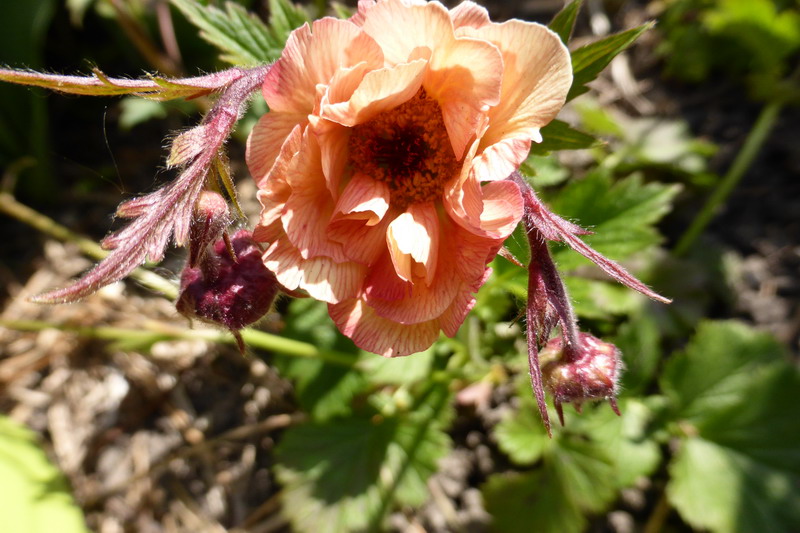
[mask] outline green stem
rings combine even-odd
[[[0,212],[27,224],[41,232],[58,240],[75,244],[84,254],[98,260],[105,258],[110,253],[103,249],[96,243],[71,231],[50,218],[17,201],[11,194],[0,192]],[[129,276],[150,289],[160,293],[171,300],[177,298],[178,290],[175,284],[152,272],[142,268],[137,268]]]
[[[39,331],[51,329],[74,333],[83,337],[104,340],[141,342],[147,344],[165,340],[203,340],[216,343],[235,344],[235,340],[229,332],[213,329],[186,329],[155,322],[145,324],[142,328],[134,329],[103,326],[80,326],[64,324],[55,324],[43,321],[27,320],[0,320],[0,327],[21,331]],[[261,331],[245,328],[241,333],[248,346],[265,350],[292,357],[315,358],[333,364],[350,368],[357,366],[356,356],[340,352],[321,350],[311,344],[271,334]]]
[[[783,101],[772,101],[764,107],[741,149],[727,173],[720,182],[700,212],[694,219],[689,227],[681,237],[672,253],[677,257],[682,257],[690,250],[699,236],[707,227],[751,165],[774,126],[783,105]]]

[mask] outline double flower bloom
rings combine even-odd
[[[523,216],[523,201],[518,184],[507,179],[525,159],[532,141],[541,141],[539,130],[557,115],[573,82],[569,53],[557,35],[539,24],[513,20],[500,24],[491,22],[485,9],[468,1],[449,11],[440,4],[398,0],[360,1],[357,14],[348,20],[324,18],[293,32],[280,59],[267,74],[262,93],[271,111],[262,117],[248,139],[247,164],[258,185],[262,212],[253,237],[267,246],[262,260],[286,289],[301,290],[326,303],[338,328],[361,348],[388,356],[405,355],[428,348],[442,332],[453,336],[475,302],[474,295],[491,272],[487,266]]]

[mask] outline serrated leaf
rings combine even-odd
[[[431,402],[412,411],[392,418],[385,418],[373,413],[333,420],[326,423],[312,423],[287,430],[277,451],[278,463],[275,468],[278,479],[284,486],[282,494],[284,510],[296,530],[324,533],[346,532],[381,528],[384,515],[397,505],[420,505],[427,497],[427,481],[436,469],[437,461],[449,451],[450,439],[440,428],[439,419],[446,408],[447,390],[438,388]]]
[[[34,433],[6,417],[0,415],[0,506],[0,513],[3,530],[11,532],[48,533],[55,531],[66,533],[81,533],[88,532],[81,512],[73,500],[66,481],[61,473],[52,465],[38,443]]]
[[[481,488],[486,509],[492,517],[491,531],[502,533],[529,533],[533,531],[540,533],[581,533],[585,529],[587,521],[575,502],[566,498],[560,479],[551,467],[530,472],[518,473],[492,474]]]
[[[707,322],[702,324],[685,352],[674,357],[665,370],[662,385],[670,401],[677,428],[685,437],[670,467],[671,480],[666,489],[670,501],[686,521],[698,528],[709,529],[716,533],[760,531],[796,531],[800,525],[800,422],[795,409],[800,395],[800,371],[786,361],[781,345],[767,334],[754,331],[736,322]]]
[[[782,346],[769,334],[756,331],[738,322],[714,322],[708,321],[700,324],[695,335],[683,353],[675,355],[664,369],[661,380],[661,388],[669,398],[675,413],[674,417],[697,424],[707,421],[710,414],[740,403],[742,392],[759,374],[767,370],[770,365],[783,360],[784,352]]]
[[[562,10],[557,13],[548,26],[553,31],[558,34],[564,44],[568,44],[570,38],[574,27],[575,21],[582,4],[582,0],[573,0],[570,4],[566,5]]]
[[[482,489],[487,510],[493,517],[492,530],[505,533],[537,531],[543,533],[566,533],[583,531],[587,523],[585,514],[599,512],[611,502],[616,492],[613,483],[611,463],[604,453],[591,443],[560,433],[554,443],[545,439],[546,450],[542,468],[526,474],[498,474],[491,476]]]
[[[289,27],[294,24],[300,25],[307,20],[299,9],[293,8],[287,1],[273,0],[270,4],[273,19],[269,27],[253,14],[240,5],[230,2],[225,2],[225,10],[212,6],[204,6],[191,0],[170,0],[172,4],[182,12],[192,24],[199,28],[201,37],[222,51],[221,59],[235,65],[254,65],[266,63],[276,60],[280,55],[289,32],[297,26]]]
[[[553,120],[546,126],[541,131],[543,141],[540,143],[532,143],[530,154],[535,155],[545,155],[551,152],[561,150],[572,150],[589,148],[598,142],[596,138],[588,134],[575,129],[563,121],[557,120]]]
[[[571,53],[573,70],[573,83],[567,97],[567,102],[588,91],[586,84],[594,80],[605,67],[610,63],[613,58],[626,49],[644,32],[652,28],[655,24],[651,22],[638,27],[612,35],[577,49]]]
[[[646,299],[642,295],[616,283],[589,279],[584,277],[572,276],[564,276],[563,280],[572,301],[574,310],[579,317],[604,320],[608,319],[609,315],[624,315],[634,313],[641,308]]]
[[[800,492],[797,488],[800,481],[797,476],[791,476],[752,460],[736,451],[694,436],[685,441],[669,469],[671,480],[667,488],[667,492],[670,502],[679,512],[684,520],[696,528],[709,530],[715,533],[747,533],[756,531],[792,533],[800,528]]]
[[[570,182],[550,203],[554,212],[593,231],[593,235],[586,236],[582,239],[598,252],[615,260],[621,260],[660,242],[661,237],[653,225],[671,209],[671,202],[679,190],[679,186],[643,182],[641,175],[635,174],[615,182],[604,172],[592,172],[583,179]],[[562,270],[568,270],[588,262],[584,259],[562,248],[554,250],[556,262]]]
[[[507,454],[512,461],[519,465],[532,465],[540,459],[549,440],[538,412],[531,408],[524,407],[504,417],[494,430],[494,436],[501,451]]]

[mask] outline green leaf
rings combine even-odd
[[[529,183],[537,190],[550,186],[557,185],[567,180],[572,173],[558,162],[554,156],[542,156],[530,154],[522,164],[520,169],[524,175],[528,178]]]
[[[367,380],[374,384],[408,385],[423,381],[430,376],[436,347],[434,345],[426,350],[408,357],[399,357],[391,358],[381,357],[371,353],[363,352],[359,367],[364,373]]]
[[[48,533],[56,531],[63,533],[79,533],[88,532],[81,511],[74,503],[66,481],[60,472],[52,465],[39,445],[33,432],[4,416],[0,416],[0,505],[0,512],[4,532]]]
[[[535,463],[540,459],[549,440],[540,416],[533,408],[524,407],[501,419],[500,423],[495,427],[494,434],[500,450],[507,454],[512,461],[519,465],[530,465]]]
[[[568,44],[570,38],[574,27],[575,21],[582,4],[582,0],[574,0],[556,14],[548,26],[553,31],[558,34],[564,44]]]
[[[614,344],[620,349],[625,368],[622,378],[621,395],[629,397],[640,395],[647,389],[654,377],[662,356],[660,345],[662,327],[653,316],[647,313],[638,313],[620,326]]]
[[[397,505],[420,505],[428,498],[426,481],[436,470],[437,461],[447,453],[450,447],[449,437],[440,429],[440,420],[447,409],[448,394],[443,386],[434,389],[429,401],[395,417],[387,418],[368,412],[364,414],[322,423],[312,423],[287,430],[277,451],[278,462],[275,468],[278,479],[283,485],[283,509],[297,531],[311,531],[327,533],[381,529],[383,517]]]
[[[330,364],[319,359],[288,357],[276,357],[275,363],[282,375],[294,381],[296,396],[301,406],[317,421],[327,420],[336,416],[345,416],[352,412],[352,401],[356,395],[365,390],[367,382],[363,374],[355,366],[357,355],[353,354],[354,367]],[[282,334],[288,337],[311,342],[319,348],[344,352],[349,350],[355,352],[354,346],[336,332],[335,327],[328,317],[326,303],[309,299],[295,299],[290,304],[286,313],[286,326]]]
[[[597,143],[597,139],[591,135],[577,130],[573,128],[565,122],[558,120],[553,120],[540,131],[543,139],[542,143],[532,143],[530,154],[535,155],[545,155],[553,151],[564,150],[571,150],[589,148]]]
[[[482,490],[487,510],[493,517],[492,530],[507,533],[536,531],[542,533],[566,533],[583,531],[587,523],[584,514],[602,511],[610,502],[616,493],[613,483],[613,469],[607,456],[590,442],[566,435],[561,431],[553,443],[544,436],[545,450],[543,467],[533,472],[522,474],[497,474],[490,476]]]
[[[769,334],[756,331],[738,322],[716,322],[708,321],[700,324],[694,337],[683,352],[673,357],[665,368],[661,381],[661,387],[670,400],[675,418],[700,424],[708,420],[710,414],[741,403],[743,390],[772,364],[778,363],[784,359],[784,351],[781,345]]]
[[[623,179],[613,182],[610,176],[601,171],[594,171],[581,180],[571,181],[550,203],[553,211],[564,217],[592,230],[594,234],[582,238],[599,252],[615,260],[622,260],[661,242],[661,237],[653,225],[670,210],[672,200],[679,190],[679,186],[643,182],[641,175],[635,174]],[[562,270],[568,270],[589,262],[568,249],[562,247],[554,250],[557,263]]]
[[[487,510],[492,516],[491,531],[502,533],[529,533],[533,531],[540,533],[582,533],[588,522],[575,502],[565,497],[565,492],[561,479],[551,466],[532,472],[495,474],[491,475],[481,489]]]
[[[662,385],[671,403],[677,433],[683,436],[679,451],[670,465],[671,480],[667,487],[667,494],[672,504],[686,521],[697,528],[708,529],[716,533],[760,531],[791,532],[800,528],[800,422],[796,412],[800,388],[800,371],[786,360],[781,345],[767,334],[754,331],[736,322],[706,322],[701,325],[684,353],[676,355],[665,370]]]
[[[279,57],[290,31],[308,20],[303,11],[284,0],[274,0],[270,2],[271,17],[270,26],[265,25],[259,18],[241,6],[232,2],[226,2],[224,11],[213,6],[205,6],[191,0],[170,0],[187,18],[193,24],[201,30],[200,36],[222,51],[221,59],[235,65],[253,65],[267,63]]]
[[[626,49],[644,32],[652,28],[654,23],[650,22],[636,28],[615,34],[582,47],[572,52],[573,84],[567,96],[568,101],[588,91],[586,84],[594,80],[605,67],[610,63],[613,58]]]
[[[602,320],[608,320],[609,314],[616,315],[630,315],[641,309],[646,298],[624,286],[613,282],[600,281],[576,276],[564,276],[563,280],[573,303],[574,312],[580,317]]]

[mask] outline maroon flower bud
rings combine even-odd
[[[231,331],[236,338],[240,350],[244,351],[244,344],[238,330],[258,320],[269,310],[279,288],[276,278],[264,265],[261,258],[262,252],[249,231],[240,229],[230,240],[226,238],[220,239],[206,249],[194,267],[187,263],[181,275],[181,286],[176,306],[179,312],[191,319],[195,318],[224,326]]]
[[[618,381],[622,368],[620,352],[613,344],[604,342],[594,336],[584,333],[578,333],[578,346],[565,348],[563,336],[550,340],[540,354],[539,358],[545,388],[554,396],[554,404],[563,426],[563,416],[562,403],[572,402],[579,413],[582,401],[591,400],[608,399],[615,413],[619,415],[616,400],[618,389]]]

